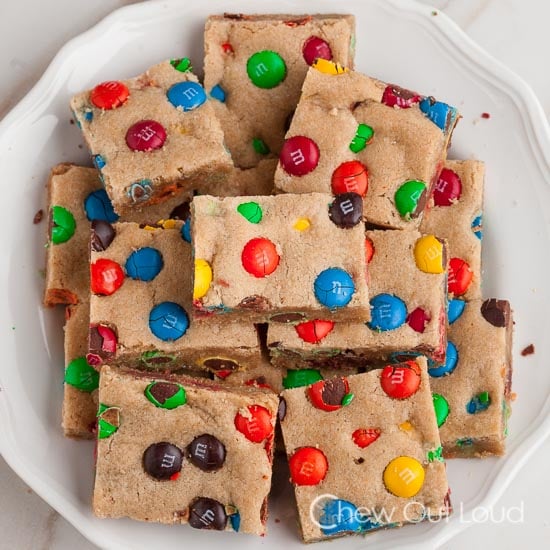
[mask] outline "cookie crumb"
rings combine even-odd
[[[275,518],[275,523],[280,523],[281,521],[279,518]]]
[[[73,118],[70,119],[70,124],[73,125],[75,124],[75,122]]]
[[[486,112],[482,112],[484,113],[481,113],[481,118],[483,119],[487,119],[491,118],[491,117],[490,113]]]
[[[523,356],[527,356],[531,355],[535,353],[535,348],[533,344],[530,344],[524,348],[521,352],[522,357]]]
[[[43,209],[39,209],[34,216],[33,220],[33,224],[37,224],[41,222],[44,214]]]

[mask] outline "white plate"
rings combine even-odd
[[[64,440],[60,428],[63,362],[62,313],[41,309],[44,225],[32,225],[33,214],[45,205],[44,185],[50,166],[61,161],[88,162],[77,128],[69,124],[68,98],[100,81],[132,76],[162,59],[187,55],[198,65],[202,57],[202,25],[208,13],[273,11],[305,13],[312,4],[286,1],[260,3],[252,0],[185,2],[150,2],[121,9],[63,48],[36,86],[0,125],[0,156],[2,197],[1,286],[7,290],[0,305],[2,323],[0,340],[5,358],[0,362],[0,450],[9,464],[33,489],[95,543],[103,547],[142,549],[179,547],[184,544],[224,545],[228,548],[300,547],[289,487],[274,500],[269,536],[265,539],[146,524],[124,520],[97,520],[91,515],[90,502],[93,479],[93,444]],[[449,461],[448,468],[456,513],[441,524],[425,524],[369,535],[367,544],[388,547],[442,544],[480,515],[479,507],[493,504],[550,431],[550,370],[543,360],[550,356],[550,295],[547,290],[550,267],[550,132],[543,111],[529,87],[480,49],[443,14],[433,15],[429,7],[396,0],[347,0],[345,10],[357,16],[357,69],[438,97],[458,106],[464,117],[455,132],[451,154],[458,158],[479,158],[487,161],[484,255],[484,295],[511,299],[516,314],[516,350],[531,342],[536,345],[536,356],[527,363],[515,353],[514,389],[519,395],[511,418],[507,457],[497,460]],[[344,10],[342,2],[317,0],[314,7],[319,13]],[[367,543],[358,537],[335,541],[330,548],[355,548]],[[491,119],[480,119],[481,112],[490,112]]]

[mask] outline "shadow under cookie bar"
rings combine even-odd
[[[303,541],[311,542],[392,527],[427,519],[435,520],[450,513],[449,490],[427,372],[426,358],[420,357],[415,360],[356,375],[320,380],[309,385],[283,391],[281,395],[280,419],[289,465],[291,481],[294,486]]]
[[[364,231],[361,221],[361,198],[357,195],[335,199],[329,195],[315,193],[300,195],[253,196],[222,199],[210,196],[196,196],[192,204],[192,235],[195,260],[193,315],[198,322],[209,322],[215,317],[225,324],[234,321],[257,323],[278,320],[295,323],[321,317],[337,320],[369,318]]]
[[[346,192],[357,192],[364,198],[363,213],[365,221],[379,227],[401,229],[418,227],[431,190],[443,165],[451,135],[459,116],[455,108],[437,100],[364,75],[325,63],[310,68],[305,80],[300,99],[280,155],[280,162],[275,175],[275,188],[287,193],[331,192],[336,195]]]
[[[197,182],[216,184],[226,180],[233,165],[223,143],[223,133],[204,90],[192,73],[189,59],[160,62],[140,76],[128,80],[105,82],[72,98],[71,107],[116,212],[121,215],[128,214],[133,209],[162,202],[176,194],[192,190]]]
[[[263,158],[277,158],[294,110],[299,99],[301,88],[309,66],[318,58],[334,60],[348,67],[353,67],[355,32],[355,21],[352,15],[330,14],[308,15],[254,15],[227,14],[210,16],[206,21],[204,42],[205,48],[205,89],[214,100],[213,106],[224,130],[225,142],[237,167],[255,167]]]
[[[449,248],[449,261],[448,290],[449,298],[471,300],[481,298],[481,254],[483,230],[482,212],[483,208],[483,191],[485,171],[484,163],[476,160],[448,160],[440,173],[420,226],[421,231],[431,233],[447,240]]]
[[[507,431],[507,421],[511,411],[512,359],[512,342],[513,322],[510,304],[504,300],[489,299],[466,302],[463,308],[450,318],[448,356],[445,365],[428,369],[431,387],[433,392],[444,456],[451,458],[465,458],[504,454]]]
[[[276,394],[268,390],[248,387],[231,388],[207,381],[175,376],[164,378],[148,373],[134,373],[104,366],[100,373],[97,456],[93,506],[94,515],[103,518],[129,517],[136,520],[172,524],[187,524],[197,529],[230,530],[259,535],[265,534],[267,517],[267,498],[271,483],[274,429],[279,399]]]
[[[88,361],[96,367],[105,364],[163,371],[179,370],[186,367],[214,372],[240,369],[257,362],[261,355],[257,332],[253,324],[227,324],[214,321],[204,324],[196,323],[190,316],[193,292],[192,280],[193,264],[186,226],[169,219],[161,226],[141,226],[131,223],[104,224],[93,228],[91,238],[91,291],[89,344]]]
[[[444,362],[446,345],[446,270],[447,262],[446,243],[432,235],[423,235],[416,230],[402,231],[384,231],[377,230],[366,232],[369,261],[368,266],[371,320],[362,322],[333,322],[322,318],[292,326],[284,323],[269,323],[267,343],[273,364],[290,368],[313,368],[321,366],[371,368],[382,362],[409,355],[425,355],[438,364]]]

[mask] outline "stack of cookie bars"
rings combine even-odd
[[[511,391],[512,314],[508,301],[481,298],[483,163],[476,160],[447,160],[447,149],[460,113],[444,102],[354,71],[354,18],[350,15],[237,15],[210,16],[205,24],[205,85],[200,84],[187,57],[162,62],[131,80],[103,82],[71,99],[72,114],[90,150],[95,169],[65,163],[53,167],[48,184],[49,212],[45,306],[65,305],[65,386],[62,426],[67,437],[98,439],[93,510],[98,517],[188,524],[195,528],[265,534],[274,452],[286,453],[303,541],[309,542],[443,517],[452,512],[444,458],[503,455]]]

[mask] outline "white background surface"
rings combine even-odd
[[[26,93],[39,77],[59,48],[69,39],[90,27],[115,8],[134,2],[115,0],[93,0],[89,2],[76,2],[68,0],[18,0],[11,2],[0,0],[0,119]],[[550,51],[550,35],[546,29],[550,18],[550,3],[546,0],[432,0],[432,4],[449,15],[475,40],[495,57],[509,66],[532,86],[540,99],[546,114],[550,117],[550,73],[547,66],[547,56]],[[497,547],[503,549],[525,547],[542,548],[550,539],[550,508],[546,500],[550,482],[550,442],[548,440],[528,463],[493,509],[494,522],[474,525],[444,547],[448,549]],[[78,532],[22,483],[0,458],[0,549],[30,549],[89,550],[95,547],[83,539]],[[523,508],[523,523],[501,523],[502,514],[514,507]],[[515,369],[532,369],[530,358],[521,358]],[[522,347],[530,342],[516,342],[517,346]]]

